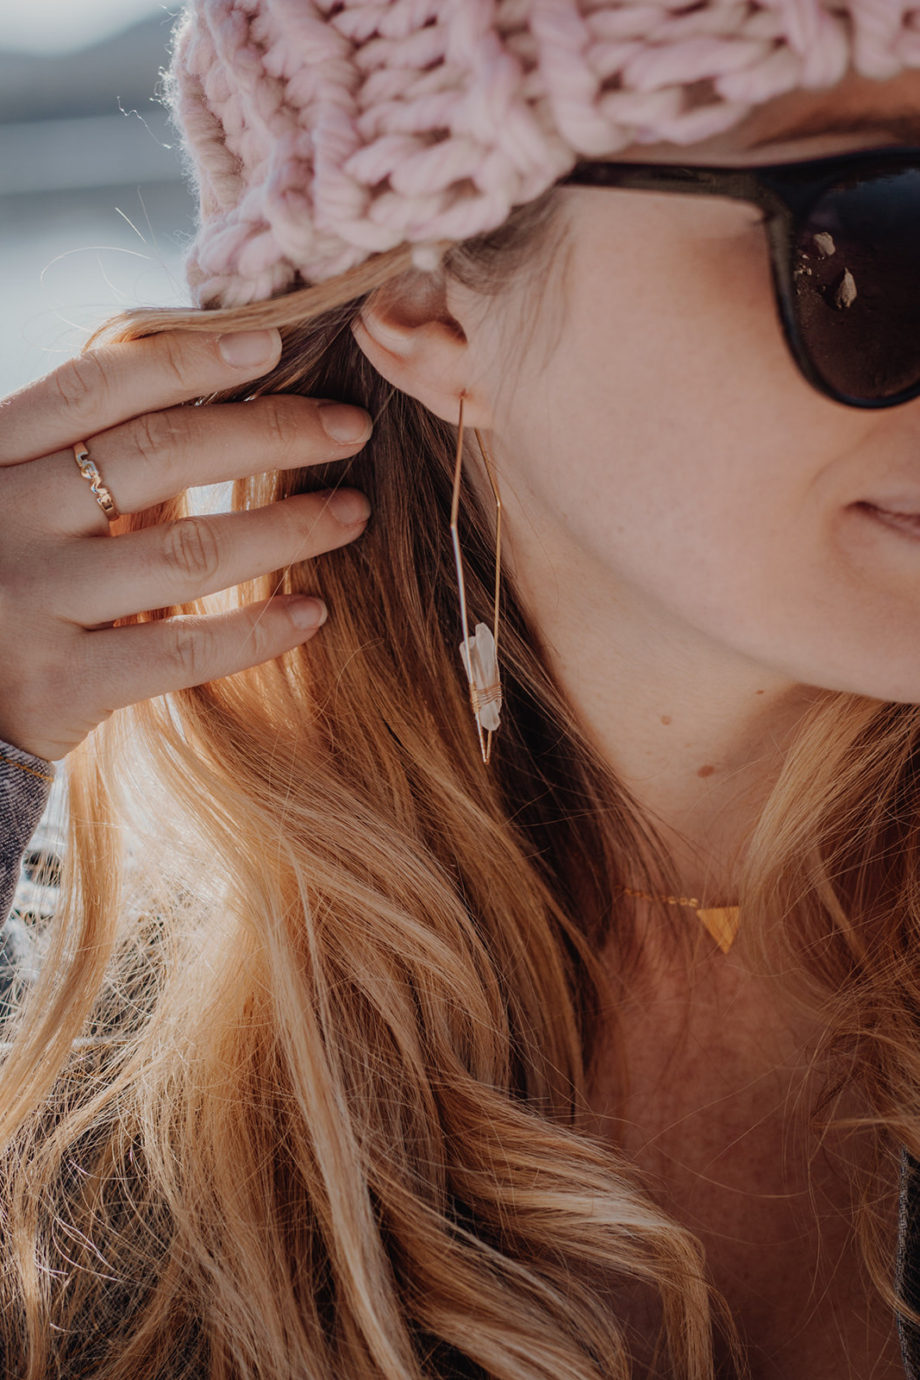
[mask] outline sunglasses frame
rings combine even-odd
[[[863,399],[840,391],[823,378],[812,360],[799,329],[794,304],[795,242],[811,211],[824,194],[842,180],[877,174],[887,167],[912,163],[920,170],[920,148],[913,146],[893,146],[798,161],[743,167],[649,163],[580,161],[570,173],[559,180],[558,185],[577,185],[721,197],[755,204],[765,212],[764,225],[769,245],[774,291],[784,336],[798,368],[809,383],[830,399],[848,406],[871,410],[896,406],[920,396],[920,382],[884,399]]]

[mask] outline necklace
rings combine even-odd
[[[623,892],[629,895],[653,901],[659,901],[692,909],[723,951],[728,952],[737,934],[740,921],[738,906],[701,909],[698,899],[663,895],[657,896],[627,887],[622,887]]]

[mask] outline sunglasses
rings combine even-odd
[[[862,408],[892,407],[920,396],[920,148],[896,147],[751,168],[604,162],[581,162],[560,183],[725,197],[751,203],[763,209],[777,306],[786,341],[801,373],[819,392],[842,404]]]

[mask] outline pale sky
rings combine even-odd
[[[3,3],[0,31],[0,47],[47,53],[71,51],[88,46],[155,13],[176,13],[181,7],[181,0],[26,0],[18,5]]]

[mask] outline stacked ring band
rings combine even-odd
[[[111,523],[119,516],[119,511],[111,493],[104,483],[98,468],[90,456],[85,442],[78,442],[72,447],[76,463],[82,475],[88,481],[92,493],[102,511]]]

